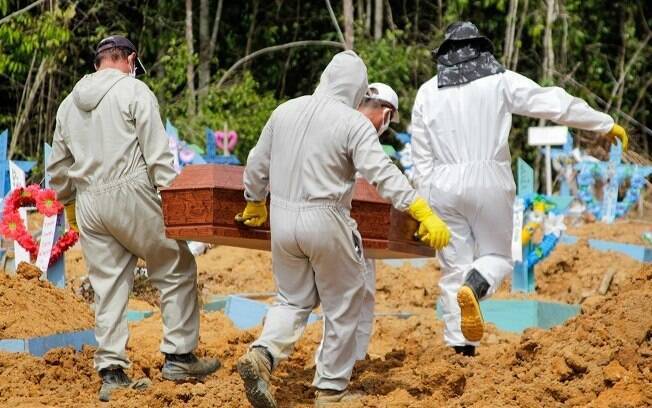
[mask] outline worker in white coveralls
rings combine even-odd
[[[161,291],[161,308],[163,324],[163,339],[159,350],[166,355],[161,377],[170,380],[181,381],[199,379],[217,370],[219,363],[216,359],[198,359],[193,352],[197,346],[199,334],[199,318],[196,263],[185,242],[165,238],[161,204],[157,189],[168,186],[176,176],[166,134],[159,113],[157,100],[146,84],[134,77],[144,71],[135,47],[126,37],[112,36],[100,41],[95,53],[95,73],[84,76],[64,100],[57,112],[52,154],[46,171],[51,175],[50,184],[66,207],[69,222],[74,228],[78,223],[84,257],[89,269],[89,278],[95,293],[96,337],[98,344],[93,363],[102,379],[100,400],[107,401],[113,389],[144,384],[131,380],[123,370],[131,366],[125,350],[129,335],[126,317],[128,299],[133,286],[134,272],[138,258],[146,260],[150,280]]]
[[[235,219],[249,226],[259,226],[268,218],[265,202],[269,188],[271,208],[272,265],[277,288],[277,302],[268,310],[261,335],[236,365],[244,382],[247,398],[254,407],[277,407],[270,388],[270,372],[292,352],[294,344],[302,334],[312,310],[321,303],[324,321],[324,332],[318,352],[314,382],[316,407],[360,397],[347,389],[357,354],[356,334],[368,276],[361,239],[350,211],[356,171],[375,186],[381,195],[392,202],[397,209],[406,211],[420,223],[419,232],[422,241],[434,248],[445,247],[449,238],[448,228],[432,211],[424,199],[417,196],[405,177],[384,153],[376,132],[368,119],[356,109],[367,91],[367,76],[365,63],[352,51],[345,51],[336,55],[325,69],[315,93],[282,103],[272,114],[249,156],[244,176],[246,207]]]
[[[448,225],[452,232],[451,244],[438,253],[442,270],[440,307],[443,313],[445,341],[459,353],[472,356],[483,334],[484,326],[478,301],[494,293],[512,270],[511,245],[515,191],[508,140],[513,114],[545,119],[568,126],[607,134],[622,141],[623,147],[627,147],[627,136],[623,128],[615,124],[612,118],[589,107],[585,101],[570,95],[558,87],[542,87],[522,75],[505,69],[494,57],[492,44],[471,22],[456,22],[447,28],[444,42],[432,53],[437,62],[438,74],[419,88],[412,112],[412,152],[418,189]]]
[[[364,115],[369,119],[376,130],[379,137],[388,129],[391,122],[397,123],[399,119],[398,108],[398,96],[394,90],[388,85],[381,83],[371,83],[358,109]],[[375,299],[376,269],[374,260],[366,257],[365,261],[367,270],[366,290],[363,303],[361,309],[356,336],[357,352],[356,350],[357,360],[364,360],[366,357],[370,340],[373,330]]]

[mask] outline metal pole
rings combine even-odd
[[[552,182],[551,159],[551,147],[550,145],[546,145],[545,155],[546,155],[545,169],[546,175],[546,194],[549,196],[553,195],[552,194]]]

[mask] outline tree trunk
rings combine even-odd
[[[364,0],[357,0],[356,2],[356,6],[357,20],[361,22],[364,22],[365,18],[364,10]]]
[[[512,70],[516,70],[518,63],[519,53],[521,45],[520,46],[520,41],[525,23],[527,19],[528,7],[528,0],[524,0],[523,6],[515,40],[514,45],[514,50],[512,60],[508,62],[509,66]]]
[[[394,22],[393,17],[393,15],[391,7],[389,0],[385,0],[385,2],[386,16],[389,28],[393,31],[397,29],[397,27]]]
[[[552,32],[553,24],[556,18],[555,7],[556,0],[546,0],[546,5],[547,9],[546,16],[546,20],[543,43],[544,51],[543,67],[542,78],[544,85],[550,85],[553,75],[555,59],[552,36]],[[542,157],[540,152],[535,159],[535,189],[542,184],[541,177],[540,178]],[[539,126],[544,126],[546,122],[544,119],[539,119]]]
[[[200,0],[199,31],[199,53],[198,76],[198,94],[201,104],[201,101],[206,94],[208,89],[208,85],[210,81],[210,43],[209,10],[209,0]]]
[[[366,34],[369,35],[371,34],[371,25],[372,5],[371,7],[372,0],[366,0],[366,8],[364,26]]]
[[[11,134],[11,141],[7,159],[11,159],[16,151],[18,146],[18,142],[20,139],[35,101],[38,91],[40,88],[47,75],[49,66],[49,62],[48,58],[44,58],[41,62],[30,88],[26,92],[26,98],[19,108],[15,125]]]
[[[219,29],[221,18],[224,0],[219,0],[216,11],[210,42],[209,59],[212,60],[214,53],[217,48],[217,37]]]
[[[193,41],[192,0],[185,0],[186,9],[185,32],[188,59],[186,68],[186,72],[188,91],[188,109],[190,116],[193,116],[196,112],[195,90],[194,81],[194,65],[193,60],[194,50]]]
[[[383,21],[383,0],[375,0],[374,19],[374,40],[378,40],[382,37]]]
[[[347,49],[353,49],[354,37],[354,26],[353,28],[354,19],[353,12],[354,12],[352,0],[343,0],[344,29],[345,44]]]
[[[259,6],[259,0],[254,0],[253,5],[252,16],[252,20],[248,31],[246,47],[245,52],[245,56],[249,55],[251,52],[252,45],[256,27],[258,10]],[[245,65],[249,67],[249,62]]]
[[[504,65],[508,65],[512,58],[514,51],[514,46],[516,30],[515,31],[518,5],[518,0],[510,0],[508,14],[506,20],[506,26],[504,48],[503,54],[501,60]]]

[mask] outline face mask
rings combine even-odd
[[[383,108],[383,117],[384,119],[382,124],[378,130],[378,136],[382,135],[389,127],[391,119],[391,112],[389,109],[385,108],[384,110]]]

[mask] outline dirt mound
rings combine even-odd
[[[246,292],[274,292],[275,286],[272,275],[270,252],[250,250],[239,248],[221,246],[210,249],[205,255],[197,257],[199,282],[204,282],[203,295],[207,296],[214,295],[222,295]]]
[[[597,290],[605,274],[612,268],[616,268],[616,272],[611,285],[610,291],[617,291],[621,283],[625,282],[640,269],[641,264],[627,256],[613,252],[603,252],[590,248],[586,241],[582,241],[572,245],[561,244],[544,260],[535,268],[536,280],[536,294],[548,298],[569,303],[578,303],[583,299],[594,294]]]
[[[424,266],[419,268],[413,266],[407,263],[398,268],[389,266],[381,261],[376,261],[376,308],[378,312],[393,311],[413,311],[417,309],[426,308],[433,310],[440,292],[438,283],[441,272],[435,258]]]
[[[93,314],[89,307],[69,290],[62,290],[54,287],[48,282],[43,282],[37,279],[25,279],[20,276],[12,277],[0,272],[0,339],[13,338],[26,338],[91,328],[95,325]]]
[[[590,223],[575,227],[569,227],[567,233],[576,237],[586,239],[595,239],[612,241],[639,245],[643,246],[648,245],[641,237],[645,232],[652,232],[652,223],[648,222],[624,219],[626,220],[618,220],[612,224],[607,224],[600,222]]]

